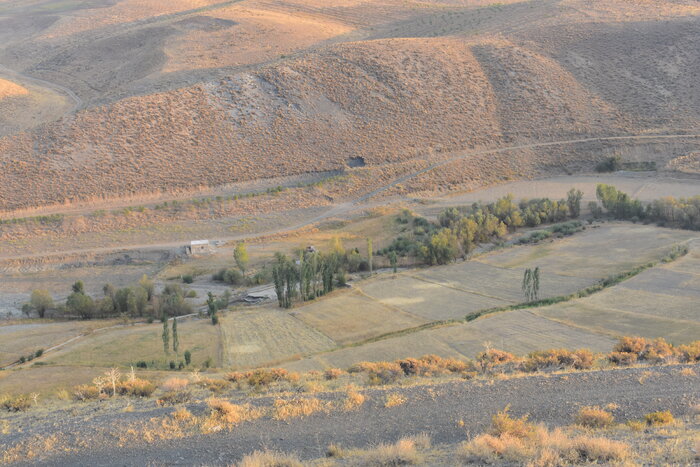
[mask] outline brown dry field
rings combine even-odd
[[[238,1],[182,0],[162,4],[151,0],[94,0],[90,2],[2,2],[0,14],[0,64],[75,101],[77,110],[52,123],[41,117],[36,128],[0,137],[0,211],[205,189],[233,182],[346,168],[359,157],[391,179],[457,151],[488,147],[519,147],[533,143],[630,134],[685,133],[698,126],[697,62],[694,58],[700,8],[691,0],[505,2],[493,5],[480,1],[380,1],[242,0]],[[655,142],[655,150],[634,153],[630,145],[575,145],[540,149],[524,148],[457,161],[413,179],[391,191],[398,193],[476,187],[511,179],[590,170],[605,153],[620,151],[625,158],[657,161],[659,167],[697,151],[697,137]],[[361,191],[370,191],[375,174],[353,180]]]

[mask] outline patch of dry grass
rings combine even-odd
[[[673,415],[670,411],[659,411],[655,412],[649,413],[644,416],[645,422],[650,426],[658,426],[671,425],[676,421]]]
[[[406,397],[399,393],[390,393],[386,395],[384,407],[389,408],[398,406],[403,404],[407,401]]]
[[[272,417],[277,420],[287,420],[291,418],[304,417],[320,411],[326,410],[326,405],[320,400],[316,398],[296,398],[291,400],[277,399],[273,402]]]
[[[370,467],[384,467],[406,465],[414,465],[419,464],[423,461],[423,457],[419,451],[430,448],[431,442],[429,436],[425,434],[421,434],[415,436],[402,438],[393,444],[381,444],[375,448],[361,453],[358,460],[359,465]]]
[[[201,425],[202,432],[207,433],[217,432],[223,429],[229,429],[239,424],[244,421],[253,420],[261,417],[264,412],[260,409],[251,407],[250,405],[238,405],[222,399],[212,398],[207,401],[210,412],[209,416],[205,419]]]
[[[611,426],[614,421],[614,417],[611,413],[596,406],[588,406],[581,408],[575,418],[576,423],[581,426],[591,428],[603,428]]]
[[[275,451],[254,451],[254,452],[245,456],[237,465],[237,467],[304,467],[303,463],[299,461],[298,457],[293,455],[280,453]]]
[[[358,408],[363,405],[366,399],[364,395],[357,391],[357,387],[351,386],[346,389],[346,397],[343,403],[343,408],[347,411],[354,410]]]

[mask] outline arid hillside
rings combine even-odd
[[[16,19],[30,26],[0,51],[0,62],[12,70],[63,87],[80,110],[0,139],[0,212],[74,201],[131,196],[138,193],[173,192],[240,181],[345,168],[430,161],[445,152],[488,147],[515,147],[529,143],[634,134],[696,134],[700,118],[699,74],[700,8],[694,1],[548,1],[490,5],[468,1],[403,2],[346,0],[337,2],[244,0],[219,3],[204,0],[172,2],[162,9],[148,1],[123,0],[104,5],[84,4],[81,10],[55,12],[10,1],[0,6],[0,22]],[[518,156],[511,153],[491,154],[488,166],[516,177],[592,168],[599,155],[582,152],[556,163],[557,156],[532,150]],[[679,153],[651,155],[661,165],[696,148],[697,141]],[[474,172],[460,165],[451,182],[469,184]]]

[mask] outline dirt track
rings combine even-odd
[[[56,455],[31,465],[141,465],[154,464],[181,465],[229,465],[253,450],[266,448],[297,453],[303,458],[323,457],[326,446],[332,442],[344,447],[368,447],[386,441],[394,441],[402,436],[427,432],[435,444],[453,444],[481,431],[488,425],[491,415],[509,405],[514,415],[530,414],[531,420],[552,425],[568,425],[580,406],[614,403],[620,406],[614,412],[617,421],[623,422],[657,410],[670,410],[677,416],[688,414],[692,406],[700,401],[700,375],[686,376],[680,374],[681,365],[664,367],[625,369],[547,376],[537,376],[489,382],[455,382],[439,385],[411,387],[399,390],[408,399],[405,404],[392,408],[383,408],[385,392],[380,390],[366,390],[367,402],[356,411],[313,414],[306,418],[286,422],[264,419],[244,423],[231,431],[137,446],[130,444],[123,449],[105,443],[100,428],[111,430],[122,423],[131,423],[170,413],[173,409],[147,409],[152,402],[145,402],[140,411],[129,413],[105,413],[67,421],[63,414],[37,415],[35,420],[26,419],[25,426],[31,426],[28,434],[47,432],[75,433],[91,448],[72,453]],[[204,411],[203,404],[192,404],[188,407],[195,415]],[[320,394],[319,398],[334,399],[343,394]],[[461,419],[464,427],[457,426]]]

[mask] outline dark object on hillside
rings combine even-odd
[[[366,166],[366,163],[363,157],[357,156],[359,157],[352,157],[347,160],[347,165],[351,168],[362,167]]]

